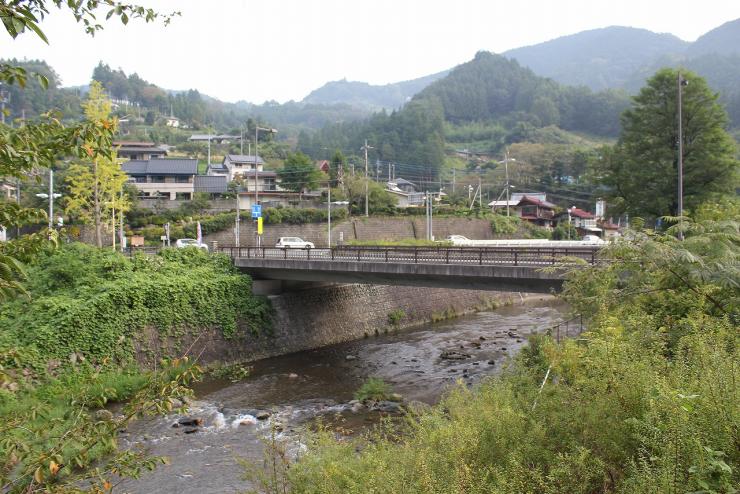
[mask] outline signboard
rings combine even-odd
[[[251,215],[253,219],[260,218],[262,215],[262,209],[260,204],[255,204],[251,206]]]
[[[263,219],[262,217],[258,217],[257,220],[257,231],[258,235],[262,235],[263,233]]]

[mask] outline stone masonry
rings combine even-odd
[[[425,222],[424,217],[369,217],[371,218],[359,217],[332,223],[332,241],[334,245],[339,241],[341,233],[345,241],[354,240],[387,240],[426,239]],[[264,247],[273,247],[281,236],[297,236],[313,243],[318,247],[327,247],[327,224],[314,224],[291,225],[287,224],[265,225],[262,242]],[[486,220],[448,217],[434,219],[433,232],[436,239],[444,239],[447,235],[458,234],[473,239],[489,239],[493,238],[490,222]],[[230,229],[204,236],[204,241],[209,245],[216,240],[220,246],[234,245],[234,231]],[[255,228],[251,222],[245,220],[241,225],[240,245],[245,246],[256,246]]]
[[[179,355],[180,350],[190,348],[191,356],[199,356],[199,363],[248,361],[307,350],[399,330],[432,321],[456,316],[497,305],[522,303],[526,298],[547,296],[527,294],[381,285],[333,285],[289,292],[269,297],[275,312],[272,334],[256,336],[240,330],[235,339],[225,340],[219,330],[207,330],[200,333],[189,333],[176,341],[162,342],[153,335],[144,339],[147,353],[139,352],[139,359],[143,364],[151,365],[163,356]],[[396,326],[392,325],[388,315],[400,310],[403,315]]]

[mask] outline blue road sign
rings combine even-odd
[[[251,206],[251,215],[253,219],[254,219],[258,218],[262,216],[262,209],[260,204],[255,204]]]

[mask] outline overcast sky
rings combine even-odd
[[[65,86],[88,83],[95,65],[101,60],[128,73],[137,72],[142,78],[168,89],[195,89],[226,101],[299,100],[326,82],[343,78],[379,84],[408,80],[447,69],[471,59],[478,50],[501,52],[589,29],[619,24],[673,34],[689,42],[727,21],[740,18],[740,0],[460,0],[454,1],[410,0],[136,0],[161,11],[179,10],[182,14],[169,25],[135,23],[123,28],[118,21],[106,25],[106,29],[91,39],[67,12],[54,12],[41,24],[51,43],[47,46],[30,32],[13,41],[6,36],[0,38],[0,57],[45,59],[59,73]]]

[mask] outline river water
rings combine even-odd
[[[196,401],[191,404],[190,417],[203,419],[203,425],[197,428],[173,427],[181,417],[171,416],[136,422],[119,438],[123,447],[142,448],[151,454],[168,457],[171,462],[136,480],[128,480],[118,486],[116,492],[196,494],[245,492],[251,486],[242,478],[244,470],[238,458],[259,464],[263,461],[263,443],[275,426],[282,430],[280,436],[295,445],[299,445],[300,433],[317,420],[342,416],[343,428],[360,429],[377,421],[380,413],[366,410],[352,411],[353,394],[368,377],[379,377],[392,386],[393,391],[401,394],[406,402],[415,401],[432,404],[439,400],[446,388],[459,380],[471,386],[495,372],[525,344],[528,335],[546,330],[565,318],[566,307],[552,299],[543,297],[521,304],[403,331],[255,362],[249,377],[237,383],[210,379],[195,386]],[[448,355],[467,357],[461,360],[442,359],[443,351]],[[255,420],[262,411],[272,415],[267,420]]]

